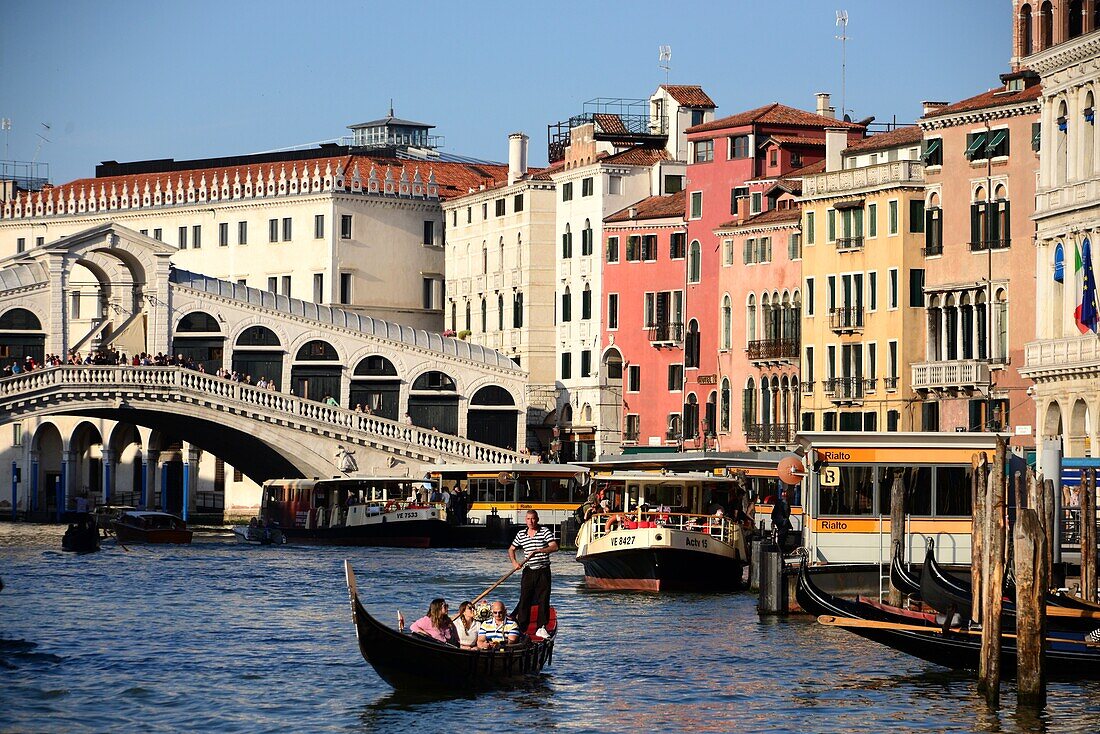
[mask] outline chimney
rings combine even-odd
[[[628,215],[629,219],[633,220],[637,218],[638,211],[637,207],[631,206],[628,210]]]
[[[509,134],[509,153],[508,184],[512,184],[526,176],[528,168],[528,136],[520,132]]]
[[[930,101],[922,101],[923,115],[926,116],[933,114],[947,106],[948,102]]]
[[[830,93],[818,93],[815,95],[816,99],[816,114],[824,117],[835,118],[835,109],[830,106]]]
[[[842,152],[847,148],[848,144],[847,130],[843,128],[825,128],[825,134],[826,156],[825,154],[826,171],[840,170],[842,167]]]

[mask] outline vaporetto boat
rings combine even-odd
[[[613,489],[617,483],[627,489],[627,497],[637,497],[636,509],[625,512],[596,514],[582,524],[577,537],[577,560],[584,565],[585,586],[595,589],[660,592],[665,591],[685,591],[702,592],[735,590],[742,586],[747,556],[743,527],[721,514],[703,514],[704,501],[713,495],[715,487],[735,480],[702,473],[684,473],[675,475],[649,474],[616,475],[601,478],[601,485]]]

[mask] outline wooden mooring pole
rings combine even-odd
[[[974,454],[972,461],[972,527],[971,550],[971,574],[972,602],[971,619],[976,625],[982,622],[982,584],[984,560],[985,506],[987,487],[988,462],[986,454]]]
[[[985,508],[983,578],[981,586],[983,600],[982,641],[980,658],[979,687],[991,707],[999,707],[1001,664],[1003,580],[1005,557],[1005,500],[1007,485],[1006,468],[1006,443],[998,437],[996,452],[987,489]]]
[[[1029,706],[1042,706],[1045,701],[1045,674],[1043,662],[1043,651],[1045,647],[1046,615],[1046,594],[1049,587],[1047,542],[1040,509],[1043,505],[1037,488],[1042,486],[1030,468],[1027,473],[1028,499],[1029,507],[1023,507],[1024,492],[1018,488],[1017,496],[1016,522],[1013,530],[1014,564],[1016,583],[1016,625],[1018,705]]]
[[[898,469],[893,472],[893,482],[891,486],[890,507],[890,542],[891,553],[900,553],[904,559],[905,549],[905,533],[904,520],[906,511],[904,485],[902,479],[903,471]],[[888,601],[891,606],[900,607],[903,602],[903,596],[901,591],[894,587],[891,579]]]
[[[1081,472],[1080,507],[1080,548],[1081,552],[1080,575],[1081,597],[1090,602],[1095,602],[1097,589],[1096,538],[1096,469],[1090,468]]]

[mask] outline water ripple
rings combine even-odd
[[[223,536],[200,537],[192,547],[128,547],[108,542],[99,554],[76,556],[59,552],[61,528],[25,525],[0,525],[0,569],[7,587],[0,594],[0,677],[0,731],[274,732],[481,731],[532,727],[567,732],[673,731],[728,732],[972,731],[1092,733],[1100,710],[1100,683],[1052,683],[1047,708],[1038,714],[1016,713],[1010,684],[1000,713],[988,711],[969,676],[952,673],[806,619],[760,620],[749,595],[667,596],[594,593],[581,588],[581,569],[564,553],[554,563],[554,593],[562,631],[552,668],[543,676],[492,694],[473,696],[443,690],[416,696],[394,693],[360,658],[351,624],[341,561],[348,557],[357,571],[365,604],[383,620],[392,621],[400,608],[408,619],[421,615],[430,597],[445,596],[454,605],[479,593],[508,568],[503,551],[285,547],[257,548],[236,545]],[[514,577],[492,595],[511,603],[518,587]]]

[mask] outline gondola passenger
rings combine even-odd
[[[478,647],[495,647],[514,644],[520,640],[520,629],[516,621],[507,616],[504,604],[498,600],[492,603],[490,619],[481,623],[478,636]]]
[[[439,642],[457,647],[459,643],[457,631],[448,614],[448,606],[445,600],[441,598],[436,598],[431,601],[426,615],[414,622],[410,627],[410,632],[430,637]]]
[[[458,611],[458,616],[454,623],[458,638],[459,647],[465,649],[476,649],[478,645],[478,640],[480,625],[475,617],[476,609],[470,601],[465,601],[460,604]]]

